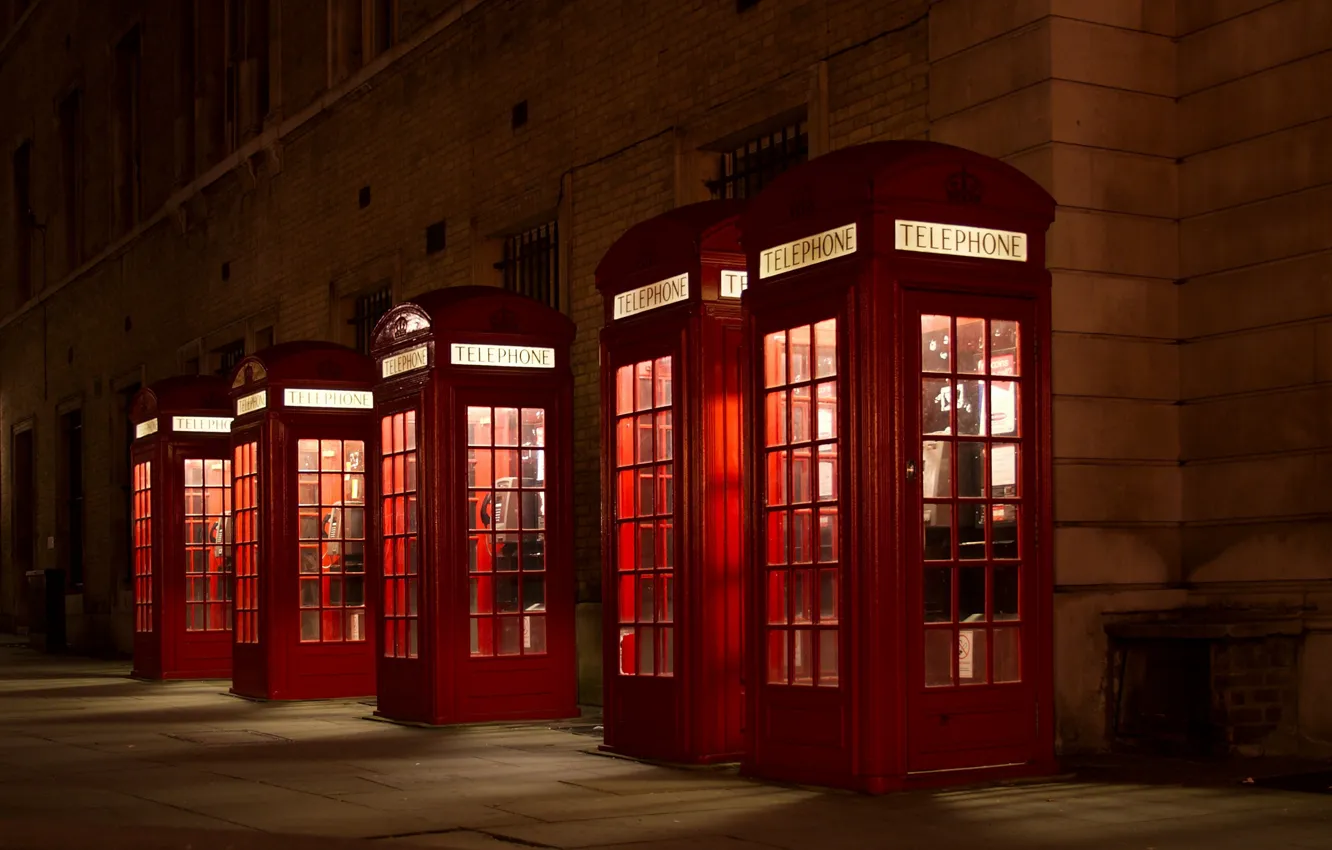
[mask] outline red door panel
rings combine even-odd
[[[1035,327],[1033,304],[1022,299],[910,295],[903,321],[907,389],[908,527],[905,532],[909,664],[908,769],[915,772],[1026,763],[1036,757],[1037,693],[1034,682],[1036,558],[1033,531],[1037,520],[1036,381],[1038,375],[1029,338]]]
[[[571,565],[564,556],[563,528],[556,522],[562,511],[563,435],[558,433],[557,404],[547,393],[477,393],[458,407],[465,479],[459,483],[467,532],[460,558],[442,560],[437,569],[444,580],[461,584],[457,608],[448,618],[463,625],[462,641],[447,650],[458,658],[457,709],[460,720],[568,716],[572,699],[573,603]]]

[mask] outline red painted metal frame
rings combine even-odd
[[[572,434],[573,377],[569,358],[576,327],[568,317],[532,299],[497,288],[467,286],[431,291],[390,310],[375,327],[373,352],[380,376],[376,391],[376,418],[416,410],[418,463],[419,633],[417,658],[377,656],[379,688],[377,715],[395,721],[435,725],[502,720],[569,718],[578,715],[574,618]],[[545,611],[547,650],[545,654],[479,657],[471,655],[468,556],[469,537],[466,409],[468,405],[545,409]],[[454,343],[554,348],[554,369],[454,365],[449,354]],[[384,359],[425,345],[427,365],[384,378]],[[378,427],[373,458],[383,457]],[[375,629],[382,636],[385,618],[380,612]]]
[[[747,689],[748,747],[742,770],[752,775],[877,791],[1047,773],[1054,770],[1049,349],[1050,277],[1045,268],[1045,233],[1054,216],[1054,201],[1043,189],[1012,167],[972,152],[935,142],[869,143],[828,154],[785,173],[751,202],[740,226],[751,275],[744,301],[747,351],[752,360],[746,398],[746,489],[750,519],[746,522],[747,680],[764,682],[762,571],[762,437],[763,337],[768,332],[837,317],[842,521],[840,686],[835,689],[754,684]],[[953,688],[952,699],[925,691],[908,678],[920,668],[908,654],[922,628],[921,600],[909,594],[910,555],[919,547],[919,479],[908,477],[908,464],[921,465],[911,394],[919,395],[919,314],[907,309],[931,304],[982,316],[998,302],[1031,316],[1031,454],[1036,460],[1028,480],[1035,557],[1030,560],[1032,616],[1024,619],[1029,699],[999,722],[1020,727],[989,731],[977,716],[986,709],[981,694]],[[1028,260],[1015,262],[896,251],[892,224],[899,218],[1024,232],[1028,237]],[[759,280],[761,251],[855,222],[858,242],[856,253]],[[922,743],[953,718],[961,721],[947,765],[926,758]],[[997,756],[991,738],[1021,742]]]
[[[265,408],[235,417],[231,439],[232,448],[257,442],[258,498],[258,642],[233,642],[233,695],[262,700],[298,700],[363,697],[375,695],[375,616],[378,557],[375,550],[374,505],[376,497],[373,470],[366,468],[365,640],[326,643],[300,641],[297,456],[299,439],[363,440],[366,455],[371,457],[374,414],[370,409],[288,408],[282,403],[285,388],[372,391],[374,366],[368,358],[344,346],[321,342],[291,342],[277,345],[241,360],[232,376],[231,402],[263,390],[268,394]],[[233,478],[240,474],[233,461]],[[235,619],[239,637],[240,615]]]
[[[151,523],[151,632],[135,631],[132,677],[157,680],[229,678],[232,671],[231,630],[191,631],[186,629],[186,588],[184,492],[184,461],[188,459],[226,459],[230,454],[227,434],[179,433],[172,431],[173,416],[230,417],[226,380],[212,376],[167,378],[138,392],[131,406],[130,417],[132,427],[157,419],[157,431],[134,441],[131,453],[131,470],[143,462],[151,463],[150,487]]]
[[[601,362],[603,506],[604,749],[633,756],[683,763],[707,763],[738,760],[743,749],[742,627],[741,570],[742,565],[741,378],[742,329],[738,300],[719,296],[721,270],[745,270],[736,227],[742,203],[717,201],[684,206],[630,228],[609,250],[597,268],[597,285],[606,300]],[[672,358],[674,452],[674,559],[673,676],[621,674],[619,571],[615,541],[617,369],[658,356]],[[685,273],[689,275],[689,299],[615,321],[613,305],[617,294]]]

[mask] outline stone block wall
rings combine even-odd
[[[602,311],[592,274],[606,248],[630,225],[675,206],[708,197],[704,179],[717,176],[721,146],[795,115],[806,118],[813,153],[859,141],[926,136],[928,0],[766,0],[743,12],[732,2],[669,3],[646,0],[401,0],[401,43],[345,78],[333,73],[330,4],[279,0],[248,3],[270,9],[270,113],[257,133],[234,149],[216,148],[203,130],[218,115],[210,86],[217,67],[201,68],[193,105],[202,117],[195,151],[178,153],[174,127],[182,4],[162,0],[90,5],[69,0],[36,0],[21,25],[0,37],[0,149],[33,140],[34,206],[51,246],[43,302],[20,304],[12,282],[11,204],[0,208],[0,472],[14,426],[31,422],[37,439],[39,568],[55,566],[64,541],[56,531],[57,409],[79,407],[86,427],[86,582],[71,599],[71,638],[78,645],[129,645],[127,559],[116,542],[124,521],[114,457],[122,449],[118,390],[178,373],[193,353],[206,371],[212,348],[273,326],[277,340],[349,338],[341,300],[388,280],[398,301],[440,286],[497,283],[498,238],[552,217],[559,222],[565,307],[576,322],[575,507],[584,695],[594,702],[600,677],[600,653],[592,639],[600,595],[598,336]],[[144,160],[153,177],[139,222],[125,231],[106,219],[113,175],[104,139],[112,119],[104,88],[112,45],[136,22],[143,28]],[[87,87],[86,253],[82,265],[67,263],[55,248],[64,238],[60,143],[51,105],[72,84]],[[0,614],[14,614],[23,580],[12,566],[12,488],[0,489]],[[440,220],[446,224],[446,250],[427,255],[424,228]],[[0,199],[12,197],[8,160],[0,161]],[[529,120],[513,128],[512,108],[526,101]],[[213,61],[212,42],[199,43],[199,62]],[[357,203],[363,186],[372,192],[369,207]]]
[[[1213,722],[1221,742],[1230,750],[1245,755],[1262,755],[1272,750],[1289,752],[1296,741],[1299,727],[1299,638],[1292,636],[1274,636],[1261,639],[1221,641],[1212,644]]]
[[[178,73],[184,4],[163,0],[105,3],[34,0],[22,19],[0,28],[0,201],[13,197],[10,152],[32,140],[34,213],[45,229],[35,259],[45,298],[21,304],[13,280],[14,205],[0,205],[0,624],[17,612],[24,578],[14,569],[10,448],[15,427],[33,427],[37,451],[36,568],[58,564],[58,414],[81,408],[85,423],[86,583],[69,601],[75,643],[129,647],[129,602],[118,457],[123,448],[123,391],[174,373],[215,346],[275,328],[276,339],[347,339],[343,300],[387,280],[398,300],[444,285],[496,283],[497,238],[536,221],[558,219],[566,306],[576,323],[576,530],[583,694],[595,702],[601,667],[596,640],[600,598],[597,358],[601,311],[592,273],[606,247],[632,223],[707,195],[722,144],[798,114],[808,121],[811,154],[870,140],[929,137],[1004,158],[1043,184],[1060,202],[1048,259],[1054,283],[1055,684],[1059,745],[1067,751],[1107,746],[1107,613],[1180,608],[1208,593],[1244,602],[1279,587],[1327,614],[1332,544],[1327,474],[1332,470],[1332,231],[1326,227],[1332,197],[1329,3],[1303,0],[763,0],[742,13],[728,0],[399,0],[401,42],[348,76],[336,75],[328,4],[270,0],[270,115],[235,150],[216,144],[218,44],[200,41],[193,98]],[[106,90],[114,45],[135,22],[143,27],[144,189],[140,220],[126,229],[111,215],[115,184],[107,142],[115,125]],[[86,91],[83,210],[65,209],[56,104],[73,87]],[[1317,669],[1301,660],[1300,725],[1332,739]],[[446,250],[426,254],[424,228],[445,222]],[[192,151],[175,105],[188,100],[198,119]],[[74,221],[84,234],[81,260],[63,250]],[[529,123],[512,127],[512,107],[527,102]],[[217,5],[196,3],[207,32]]]

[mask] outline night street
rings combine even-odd
[[[1182,848],[1332,848],[1332,796],[1225,786],[1088,782],[1065,776],[1057,781],[873,797],[752,782],[727,769],[683,771],[597,754],[598,738],[535,724],[428,730],[367,721],[371,706],[356,701],[265,705],[226,696],[221,681],[163,684],[127,680],[123,663],[45,657],[13,644],[0,650],[0,847],[191,847],[195,850],[236,846],[234,830],[258,830],[239,846],[295,848],[340,846],[292,839],[293,834],[450,848],[609,847],[649,850],[845,847]]]
[[[370,842],[457,848],[929,848],[1332,849],[1332,0],[0,0],[0,849],[332,850]]]

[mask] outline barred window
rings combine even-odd
[[[556,309],[561,309],[561,295],[559,285],[559,264],[557,222],[553,221],[505,238],[503,260],[497,266],[503,273],[503,284],[505,288],[536,299]]]
[[[720,157],[718,178],[707,183],[714,199],[751,198],[781,173],[808,160],[809,144],[807,122],[803,119],[789,123],[777,130],[751,138],[722,153]]]
[[[221,376],[229,376],[234,368],[245,357],[245,342],[242,338],[215,349],[212,354],[217,365],[213,373]]]
[[[369,355],[374,329],[378,322],[393,306],[392,299],[391,285],[386,283],[377,289],[357,297],[355,303],[355,312],[349,322],[355,329],[355,348],[362,354]]]

